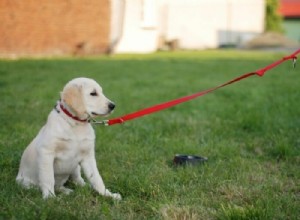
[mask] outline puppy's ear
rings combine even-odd
[[[62,93],[61,94],[61,99],[75,112],[77,116],[82,116],[86,111],[84,103],[82,91],[82,87],[77,85],[70,85],[66,87],[65,87]]]

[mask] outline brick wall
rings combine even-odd
[[[33,56],[46,55],[77,54],[96,54],[106,52],[109,45],[110,17],[110,0],[0,0],[0,55],[5,56],[20,56],[29,55]]]

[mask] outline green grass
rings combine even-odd
[[[17,185],[15,181],[22,152],[45,122],[65,83],[73,78],[81,76],[91,77],[100,82],[107,96],[117,104],[114,117],[135,111],[139,109],[216,86],[244,73],[258,69],[287,54],[274,53],[231,51],[204,51],[196,52],[159,53],[148,55],[123,55],[108,57],[80,58],[2,60],[0,64],[0,122],[0,219],[296,219],[300,217],[299,185],[300,145],[299,68],[293,70],[290,62],[284,63],[261,78],[255,76],[224,88],[205,96],[161,112],[119,125],[108,127],[95,127],[97,136],[96,145],[96,157],[98,166],[107,187],[112,191],[121,193],[124,199],[119,202],[99,196],[88,186],[81,188],[68,183],[75,190],[70,196],[58,194],[56,198],[44,201],[40,191],[36,189],[26,190]],[[172,167],[172,159],[176,153],[201,155],[208,157],[208,163],[195,167]]]

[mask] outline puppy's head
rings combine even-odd
[[[101,116],[105,116],[111,113],[115,107],[115,104],[104,96],[101,86],[97,82],[92,79],[86,78],[77,78],[68,82],[61,93],[61,99],[73,112],[77,116],[81,118]]]

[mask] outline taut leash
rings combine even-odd
[[[120,117],[102,121],[99,122],[94,120],[90,121],[91,123],[96,124],[100,124],[108,126],[116,124],[121,124],[127,121],[147,115],[155,112],[160,111],[190,100],[194,99],[198,97],[203,96],[218,89],[234,83],[254,75],[257,75],[261,77],[269,70],[274,68],[284,62],[288,60],[292,60],[293,61],[293,65],[294,69],[296,65],[297,56],[300,52],[300,48],[298,50],[288,56],[286,56],[279,60],[274,62],[267,66],[258,70],[244,74],[225,83],[220,85],[200,92],[190,95],[159,104],[125,115]]]

